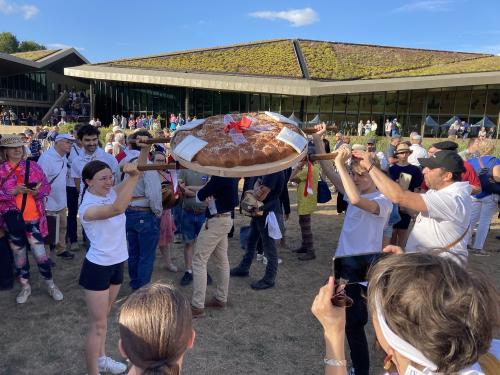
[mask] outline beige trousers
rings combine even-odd
[[[67,208],[57,211],[45,211],[50,215],[58,215],[59,217],[59,241],[57,245],[56,246],[56,254],[60,254],[66,250],[66,242],[67,220]]]
[[[213,217],[207,220],[203,226],[195,243],[193,261],[193,287],[192,306],[199,308],[204,308],[207,282],[207,264],[210,257],[213,253],[216,267],[216,272],[214,279],[216,286],[216,291],[215,298],[223,303],[227,302],[229,284],[230,270],[227,252],[228,248],[228,240],[227,236],[231,229],[232,225],[232,219],[228,214],[227,216]]]

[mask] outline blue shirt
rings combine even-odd
[[[215,204],[217,209],[217,213],[220,214],[232,211],[238,204],[238,179],[234,178],[221,177],[217,176],[212,176],[208,183],[201,189],[197,193],[198,200],[202,201],[211,196],[215,199]],[[212,216],[207,206],[206,213],[206,217],[209,218]]]
[[[500,165],[500,159],[496,158],[495,156],[491,156],[487,155],[488,156],[483,156],[481,157],[485,168],[487,168],[491,171],[496,165]],[[478,175],[480,171],[479,158],[472,158],[474,159],[469,159],[468,161],[472,166]],[[478,199],[483,198],[491,194],[483,189],[481,193],[474,195],[474,198]]]

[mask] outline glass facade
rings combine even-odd
[[[423,120],[428,115],[432,116],[438,123],[442,124],[455,115],[472,124],[487,115],[496,125],[500,110],[500,85],[447,88],[333,95],[314,97],[304,97],[269,94],[262,94],[191,89],[175,87],[143,85],[132,83],[120,82],[94,81],[96,100],[95,114],[106,122],[110,122],[112,114],[160,114],[163,119],[170,113],[185,113],[186,89],[189,96],[189,115],[200,118],[232,112],[269,111],[278,112],[286,116],[293,114],[302,121],[310,121],[319,115],[321,121],[328,123],[334,122],[346,132],[356,133],[358,121],[374,120],[379,124],[378,131],[382,135],[385,119],[397,118],[403,126],[404,134],[414,131],[420,131]]]
[[[0,98],[17,99],[35,101],[48,101],[47,77],[45,71],[40,71],[36,72],[25,73],[7,76],[0,76]]]

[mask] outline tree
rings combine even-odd
[[[23,41],[20,43],[17,51],[20,52],[24,52],[41,50],[45,50],[47,48],[43,45],[42,45],[30,40],[25,40],[27,41]]]
[[[3,32],[1,33],[0,34],[0,52],[9,53],[14,53],[18,51],[19,43],[15,35],[9,32]]]

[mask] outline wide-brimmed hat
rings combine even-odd
[[[364,145],[360,144],[353,144],[352,146],[352,150],[355,151],[366,151],[366,147]]]
[[[395,153],[396,155],[402,153],[412,153],[412,151],[408,145],[409,144],[404,143],[400,143],[397,147]]]
[[[12,148],[17,147],[21,147],[25,145],[26,143],[22,138],[21,136],[13,134],[6,134],[5,136],[4,134],[0,140],[0,147],[4,147],[8,148],[8,147]]]

